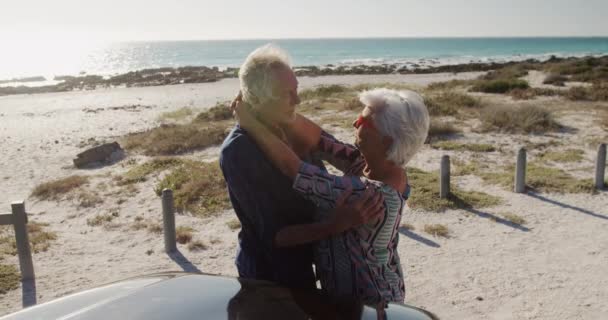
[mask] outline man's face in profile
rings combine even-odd
[[[298,82],[294,73],[289,67],[281,67],[275,70],[276,84],[274,90],[276,100],[269,104],[262,106],[258,110],[259,115],[269,122],[280,125],[287,125],[295,120],[295,106],[301,102],[298,95]]]

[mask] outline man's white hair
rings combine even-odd
[[[371,90],[360,93],[359,98],[362,103],[374,109],[372,115],[372,119],[376,127],[382,135],[392,138],[392,144],[387,153],[387,159],[404,168],[422,146],[427,137],[430,124],[430,119],[428,111],[421,96],[413,91],[406,90],[400,91],[383,88]]]
[[[240,86],[244,101],[255,107],[275,101],[277,98],[274,91],[277,81],[276,71],[283,67],[291,68],[291,61],[286,51],[275,45],[271,44],[267,44],[254,50],[246,59],[242,65],[239,71]]]

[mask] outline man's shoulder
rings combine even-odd
[[[236,125],[230,132],[223,142],[221,148],[220,153],[220,157],[231,157],[235,156],[239,153],[249,152],[252,150],[257,149],[254,142],[250,136],[243,129]]]

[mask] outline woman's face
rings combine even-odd
[[[353,124],[356,130],[356,137],[355,144],[365,158],[368,165],[375,162],[383,160],[386,158],[386,153],[390,144],[390,138],[384,137],[376,128],[372,119],[373,115],[373,109],[367,106],[366,106],[358,118]]]

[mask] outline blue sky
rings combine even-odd
[[[243,39],[248,38],[386,37],[495,36],[608,36],[608,0],[585,0],[577,1],[555,0],[472,0],[468,1],[440,0],[413,1],[409,0],[380,0],[372,1],[350,0],[260,0],[256,1],[234,0],[119,0],[89,1],[63,0],[43,1],[21,0],[17,1],[3,1],[0,17],[0,39],[17,41],[42,39],[135,40]]]

